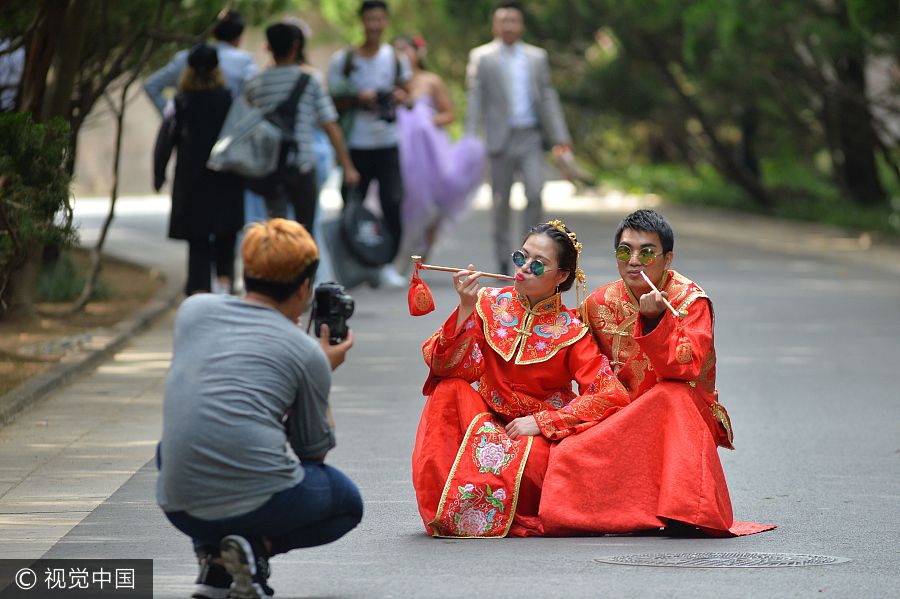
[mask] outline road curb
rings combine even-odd
[[[178,302],[182,293],[182,285],[168,276],[163,286],[141,309],[112,326],[91,330],[91,340],[78,350],[64,356],[61,361],[42,374],[32,378],[5,394],[0,395],[0,427],[10,423],[25,410],[58,389],[68,384],[78,377],[94,369],[128,342],[133,336],[147,328]]]

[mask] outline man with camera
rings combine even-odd
[[[388,5],[380,0],[364,0],[358,11],[366,37],[362,45],[341,50],[332,57],[328,71],[329,89],[339,112],[353,163],[360,174],[359,187],[351,191],[346,184],[342,189],[343,201],[362,201],[372,179],[377,180],[379,185],[379,198],[386,226],[394,244],[390,259],[381,269],[382,284],[393,287],[406,287],[407,281],[391,266],[401,239],[401,203],[403,194],[398,149],[398,135],[396,125],[396,104],[405,102],[408,94],[408,83],[412,74],[406,57],[395,52],[390,44],[382,43],[381,39],[389,21]],[[350,197],[351,192],[359,197]]]
[[[334,422],[328,400],[332,370],[342,364],[353,341],[345,322],[353,310],[352,300],[336,284],[318,288],[313,315],[319,334],[318,343],[298,327],[298,320],[313,296],[312,282],[318,262],[318,247],[302,225],[282,218],[251,225],[242,244],[246,298],[204,293],[187,298],[176,316],[173,358],[166,386],[162,438],[158,452],[157,501],[174,526],[192,538],[200,569],[194,596],[212,599],[270,597],[268,557],[294,549],[325,544],[340,538],[360,522],[364,505],[355,484],[334,467],[323,464],[326,453],[335,446]]]

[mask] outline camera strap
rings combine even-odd
[[[349,79],[350,76],[354,68],[353,60],[356,53],[356,47],[351,46],[346,49],[342,71],[344,79]],[[391,48],[394,60],[394,76],[393,87],[399,87],[401,84],[402,67],[399,56],[396,49],[392,47]]]

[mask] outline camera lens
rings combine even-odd
[[[349,295],[345,295],[340,298],[340,310],[342,315],[345,319],[350,317],[353,313],[355,308],[355,302]]]

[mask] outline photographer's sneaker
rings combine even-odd
[[[408,287],[408,279],[399,274],[392,264],[389,263],[383,266],[380,272],[380,283],[383,287],[396,289]]]
[[[233,599],[270,599],[274,596],[274,592],[267,584],[269,573],[269,564],[262,543],[258,541],[252,542],[243,536],[235,535],[230,535],[223,538],[220,544],[220,551],[224,567],[233,579],[229,597]]]
[[[222,564],[213,563],[214,555],[210,552],[198,553],[199,574],[195,584],[195,589],[192,595],[192,599],[225,599],[229,597],[232,578]]]

